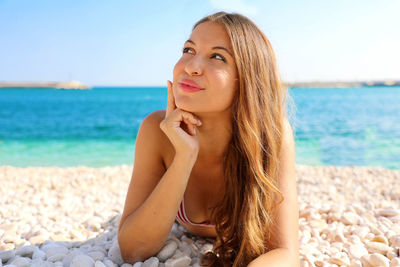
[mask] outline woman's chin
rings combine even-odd
[[[193,105],[180,103],[176,103],[177,108],[178,108],[185,111],[190,112],[196,112],[198,111],[197,108],[196,109]]]

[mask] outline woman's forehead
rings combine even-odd
[[[195,45],[199,45],[203,44],[213,46],[222,46],[231,49],[230,39],[224,27],[220,24],[213,22],[203,22],[196,27],[192,32],[190,38]]]

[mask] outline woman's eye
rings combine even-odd
[[[224,62],[226,62],[226,59],[222,56],[219,54],[213,54],[213,57],[216,57],[218,60],[218,58]]]
[[[189,49],[190,50],[192,49],[188,47],[184,47],[186,48],[183,48],[182,52],[185,53],[187,53]]]

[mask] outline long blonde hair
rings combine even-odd
[[[277,187],[277,179],[284,119],[287,115],[285,106],[287,94],[286,90],[282,84],[277,69],[275,56],[269,41],[260,29],[249,19],[242,15],[235,13],[218,12],[202,19],[193,26],[193,30],[200,24],[207,21],[218,23],[224,27],[230,38],[236,63],[239,82],[239,88],[233,104],[233,112],[232,139],[224,159],[224,172],[225,194],[223,199],[213,210],[211,217],[216,226],[217,237],[212,253],[206,253],[202,258],[202,266],[245,266],[256,257],[276,247],[274,235],[276,232],[272,215],[277,205],[277,193],[283,201],[283,196]]]

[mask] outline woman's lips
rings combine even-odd
[[[202,90],[202,89],[190,86],[186,84],[180,83],[179,82],[179,86],[183,91],[188,92],[196,92]]]

